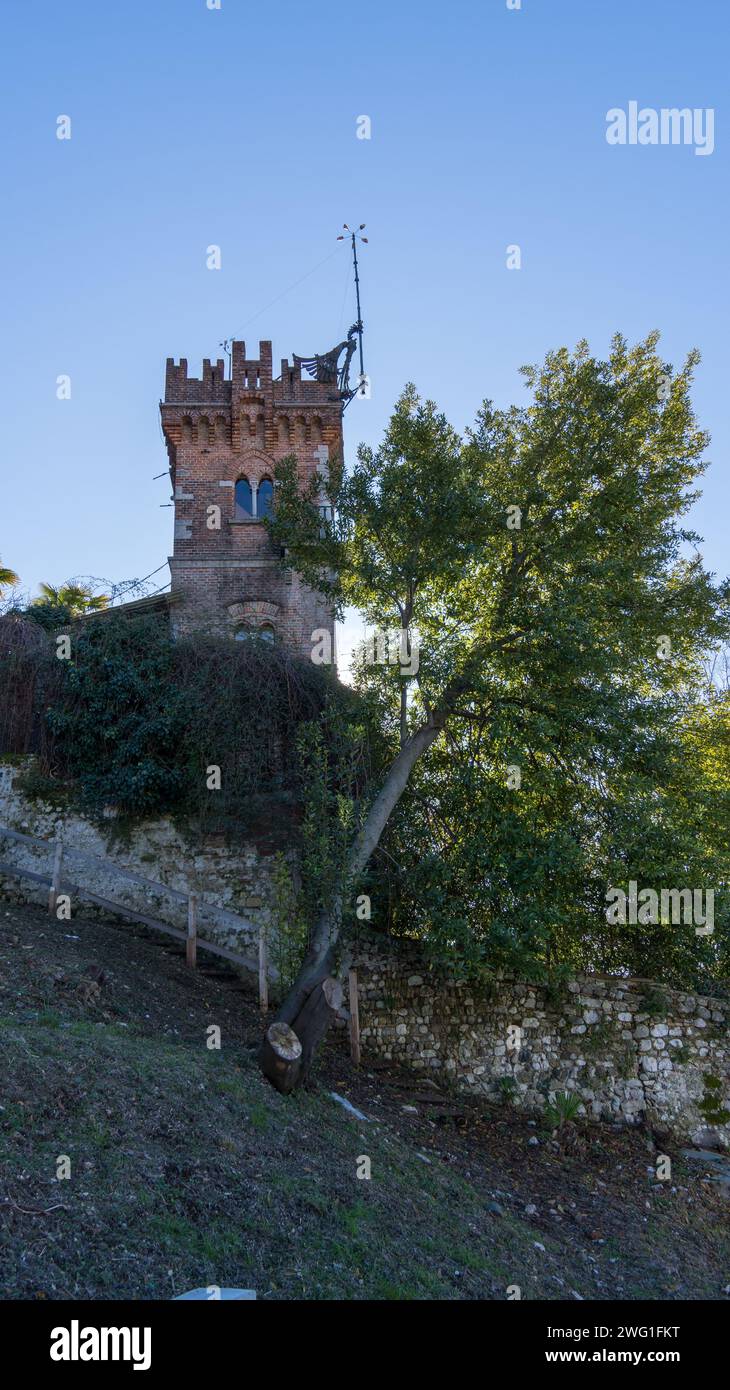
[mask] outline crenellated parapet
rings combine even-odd
[[[204,359],[202,377],[189,377],[187,359],[183,358],[176,364],[174,358],[167,358],[164,399],[162,404],[167,406],[224,404],[230,406],[254,393],[278,406],[298,401],[306,405],[321,404],[340,411],[343,403],[333,383],[302,378],[301,361],[290,363],[287,358],[281,359],[279,376],[274,378],[272,372],[272,343],[267,340],[260,341],[258,358],[247,358],[245,341],[235,339],[232,344],[230,377],[226,378],[224,359],[218,359],[214,365],[210,359]]]
[[[218,359],[214,366],[209,358],[203,360],[203,378],[192,378],[188,376],[188,362],[183,357],[177,366],[173,358],[168,358],[166,365],[165,394],[165,403],[172,404],[212,403],[231,404],[231,382],[225,380],[225,366],[224,359]]]
[[[235,340],[232,345],[230,378],[226,378],[223,358],[214,363],[204,358],[202,377],[189,377],[187,359],[167,359],[164,400],[160,404],[162,425],[173,470],[180,445],[191,444],[207,449],[226,444],[241,451],[255,447],[275,453],[279,447],[312,449],[324,443],[336,449],[341,435],[342,400],[332,383],[303,379],[300,362],[282,358],[280,376],[272,378],[272,343],[267,340],[260,341],[258,358],[248,358],[244,341]]]

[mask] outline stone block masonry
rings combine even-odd
[[[708,1116],[720,1109],[730,1110],[730,1001],[670,990],[647,981],[599,977],[575,978],[561,993],[515,980],[500,979],[488,990],[431,972],[416,946],[361,939],[357,956],[363,1065],[369,1057],[392,1061],[469,1093],[510,1102],[538,1113],[560,1092],[576,1093],[589,1120],[634,1123],[644,1121],[679,1140],[730,1147],[730,1125],[713,1123]]]
[[[213,836],[191,844],[169,819],[160,818],[141,823],[123,840],[109,842],[104,830],[79,813],[25,797],[14,787],[19,767],[0,763],[0,825],[51,841],[60,833],[64,843],[64,874],[72,882],[110,900],[185,930],[188,921],[186,904],[125,879],[113,870],[115,865],[183,892],[196,891],[200,896],[199,935],[244,955],[256,955],[260,926],[269,927],[272,913],[272,860],[251,842],[230,848]],[[0,837],[0,859],[45,874],[52,860],[52,844],[46,849]],[[31,881],[0,876],[0,899],[47,904],[48,889]],[[205,911],[206,902],[241,916],[251,927],[246,929],[216,920]],[[109,913],[82,899],[72,905],[72,916],[92,917]],[[98,863],[78,859],[73,850],[101,857]]]

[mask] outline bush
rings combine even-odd
[[[546,1107],[545,1118],[551,1130],[561,1129],[563,1125],[573,1122],[581,1107],[582,1103],[580,1096],[565,1091],[556,1093],[553,1102]]]
[[[23,691],[30,689],[31,710],[22,707],[22,736],[10,728],[5,743],[24,744],[2,751],[39,752],[38,787],[48,775],[70,784],[77,808],[102,821],[112,807],[119,822],[130,823],[161,814],[195,822],[197,832],[224,831],[232,837],[246,837],[253,825],[278,829],[284,837],[301,815],[302,771],[297,744],[302,727],[332,720],[335,707],[342,712],[339,728],[342,747],[327,747],[331,778],[336,782],[338,765],[349,736],[346,713],[357,705],[357,698],[325,670],[293,657],[281,648],[262,642],[239,643],[201,636],[173,643],[165,617],[106,614],[71,626],[71,660],[56,660],[54,644],[36,625],[23,620],[23,641],[14,628],[14,650],[0,644],[0,703],[6,703],[23,675]],[[220,768],[220,790],[213,787],[208,769]],[[42,736],[33,742],[28,731],[33,722],[41,724]]]

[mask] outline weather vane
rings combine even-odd
[[[232,365],[232,344],[233,340],[227,338],[218,344],[227,352],[228,360],[229,376],[231,375]]]
[[[359,269],[357,254],[357,240],[367,244],[368,238],[361,236],[366,224],[361,224],[356,230],[352,230],[344,223],[344,231],[336,239],[345,240],[350,239],[352,248],[357,308],[357,321],[349,329],[347,338],[326,353],[307,358],[292,354],[295,364],[307,371],[309,375],[318,381],[338,386],[338,397],[341,401],[344,409],[354,397],[362,392],[366,382],[363,354],[363,325],[361,311]],[[349,379],[350,365],[356,349],[356,338],[358,339],[360,372],[357,386],[351,387]],[[344,351],[345,355],[340,367],[339,360]]]
[[[352,230],[344,223],[344,233],[347,233],[351,241],[353,260],[356,295],[357,313],[357,322],[355,326],[359,340],[360,385],[365,377],[363,359],[363,326],[360,299],[360,291],[359,270],[357,254],[357,240],[367,244],[369,239],[361,236],[366,224],[361,224],[357,230]],[[343,233],[336,239],[341,240],[347,239]]]

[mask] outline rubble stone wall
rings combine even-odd
[[[419,1073],[450,1081],[458,1090],[504,1099],[532,1111],[543,1109],[560,1091],[579,1095],[587,1118],[634,1123],[644,1120],[680,1139],[730,1148],[730,1125],[710,1118],[730,1109],[730,1001],[668,990],[649,981],[601,977],[575,978],[560,992],[505,978],[486,989],[431,973],[416,948],[374,941],[360,948],[357,963],[363,1061],[370,1056],[401,1063]]]

